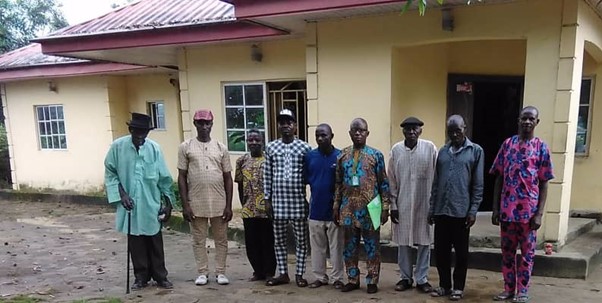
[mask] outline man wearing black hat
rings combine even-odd
[[[428,272],[430,261],[430,245],[432,241],[432,229],[428,222],[429,202],[437,156],[437,149],[433,142],[425,140],[419,138],[422,133],[423,122],[416,117],[408,117],[400,124],[405,140],[395,144],[392,148],[388,165],[388,171],[391,193],[391,216],[393,236],[393,242],[398,243],[398,263],[400,271],[400,280],[394,289],[398,291],[404,291],[413,287],[414,277],[417,289],[424,293],[430,293],[432,288],[428,281]],[[416,267],[412,276],[412,249],[413,245],[417,250]]]
[[[159,145],[155,142],[146,138],[149,132],[153,128],[150,116],[132,112],[132,118],[128,123],[130,135],[119,138],[113,142],[105,158],[105,184],[108,201],[116,204],[116,226],[117,230],[128,235],[128,244],[133,265],[135,278],[132,290],[137,290],[146,287],[151,278],[162,288],[173,288],[172,284],[167,278],[168,273],[165,267],[163,244],[161,230],[161,224],[169,219],[172,207],[171,203],[175,198],[171,188],[173,181],[169,172]],[[131,215],[130,230],[128,232],[128,211]],[[161,197],[166,199],[166,206],[162,208]]]
[[[282,109],[277,118],[278,127],[281,138],[268,143],[265,150],[264,177],[264,189],[266,210],[273,219],[274,239],[274,246],[279,276],[269,279],[265,285],[272,286],[289,283],[287,256],[287,226],[291,223],[296,240],[296,284],[300,287],[306,287],[309,283],[303,278],[306,268],[306,261],[308,246],[308,218],[309,206],[307,201],[303,171],[305,155],[311,150],[309,144],[295,137],[296,129],[296,119],[293,113],[287,109]]]

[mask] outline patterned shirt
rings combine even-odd
[[[356,157],[354,157],[355,149],[350,146],[343,149],[337,161],[335,186],[335,203],[334,207],[339,208],[341,224],[345,226],[352,226],[368,230],[374,230],[367,208],[367,204],[374,199],[377,195],[381,196],[383,210],[388,210],[390,205],[390,199],[389,184],[386,173],[384,157],[381,152],[371,147],[367,146],[361,149]],[[354,174],[359,178],[359,185],[355,186],[353,185]]]
[[[459,150],[453,149],[450,143],[443,146],[439,151],[436,165],[436,173],[432,188],[429,215],[443,215],[458,218],[464,218],[469,215],[476,216],[480,204],[483,198],[483,185],[484,155],[483,150],[478,144],[472,143],[467,137],[464,144]]]
[[[213,140],[206,142],[200,142],[196,137],[185,141],[180,145],[178,153],[178,169],[187,171],[188,198],[193,212],[197,217],[216,217],[222,215],[226,204],[225,186],[224,185],[223,174],[232,171],[229,153],[225,145],[220,142]]]
[[[242,211],[242,218],[267,218],[263,189],[263,166],[265,159],[263,154],[259,157],[253,157],[249,154],[245,154],[236,161],[236,168],[234,181],[243,185],[243,196],[241,197]]]
[[[528,223],[533,216],[537,213],[539,201],[539,188],[540,182],[545,182],[554,178],[549,150],[546,144],[540,139],[536,137],[526,141],[521,141],[518,135],[509,138],[504,141],[490,170],[490,174],[497,174],[503,176],[503,184],[500,209],[500,221],[513,222]]]
[[[265,149],[264,180],[264,194],[266,200],[271,200],[275,219],[306,219],[308,215],[308,204],[306,200],[306,195],[303,170],[305,154],[309,152],[312,148],[305,142],[296,138],[292,142],[287,144],[278,139],[267,144]]]

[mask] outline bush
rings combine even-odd
[[[11,180],[10,157],[8,147],[8,143],[6,130],[4,125],[0,123],[0,188],[10,188],[11,184],[12,184]]]

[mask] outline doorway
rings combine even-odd
[[[524,77],[506,76],[492,76],[450,74],[448,78],[448,102],[447,115],[460,114],[465,118],[467,126],[466,132],[470,140],[478,144],[483,148],[485,156],[484,183],[483,202],[480,207],[479,211],[491,211],[495,177],[491,176],[488,172],[494,160],[501,145],[505,139],[517,133],[518,129],[517,119],[521,108],[524,84]]]
[[[269,137],[271,141],[279,137],[277,121],[276,117],[282,109],[289,109],[296,116],[297,124],[297,137],[302,140],[307,141],[307,111],[306,88],[306,81],[287,81],[285,82],[268,82],[267,85],[269,97],[269,104],[268,111],[270,119],[269,128]]]

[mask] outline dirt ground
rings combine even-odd
[[[196,275],[189,235],[164,229],[164,239],[169,277],[176,287],[172,290],[163,290],[152,286],[125,296],[126,251],[125,236],[114,231],[113,214],[110,208],[61,203],[0,201],[0,297],[0,301],[21,294],[40,298],[49,302],[70,302],[81,299],[86,299],[92,302],[99,298],[118,298],[126,302],[331,302],[390,302],[402,300],[406,302],[447,302],[447,299],[434,299],[413,290],[400,293],[393,290],[399,275],[394,264],[383,264],[379,293],[372,295],[365,294],[365,285],[361,290],[348,293],[341,293],[328,286],[317,289],[298,288],[293,284],[275,287],[265,287],[263,283],[246,281],[252,272],[245,255],[244,246],[231,242],[228,258],[230,286],[218,286],[212,278],[207,286],[194,286],[193,281]],[[534,277],[531,289],[532,302],[602,302],[602,266],[587,280],[580,280]],[[464,302],[490,302],[492,295],[498,292],[502,286],[500,273],[470,269]],[[434,285],[438,280],[435,268],[431,268],[430,276]],[[293,258],[289,256],[291,273],[294,269]],[[213,261],[213,249],[209,257]],[[311,281],[311,275],[305,275]]]

